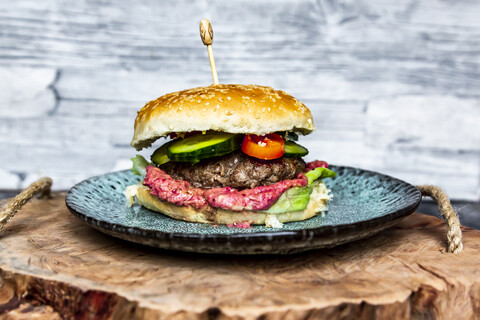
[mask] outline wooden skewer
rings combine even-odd
[[[208,19],[204,19],[200,21],[200,33],[202,41],[207,47],[210,62],[212,73],[214,84],[215,85],[219,84],[218,75],[216,69],[216,67],[212,48],[213,36],[213,30],[211,25]]]

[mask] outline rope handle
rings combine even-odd
[[[1,230],[4,226],[23,206],[25,204],[36,194],[41,193],[41,196],[45,196],[49,197],[51,192],[52,179],[48,177],[45,177],[38,180],[30,185],[24,190],[19,194],[9,201],[0,211],[0,228]]]
[[[463,250],[462,235],[461,227],[459,219],[451,204],[451,203],[448,197],[439,187],[431,185],[421,185],[417,187],[423,196],[427,196],[433,199],[438,205],[439,210],[441,213],[446,223],[447,235],[448,246],[447,251],[453,253],[458,253]]]
[[[439,209],[446,223],[448,246],[448,252],[454,253],[458,253],[463,250],[461,226],[458,217],[453,208],[447,196],[439,187],[430,185],[421,185],[416,187],[421,191],[422,196],[428,196],[438,203]],[[41,193],[41,196],[50,196],[52,181],[52,179],[48,177],[44,177],[33,183],[6,204],[5,207],[0,210],[0,229],[21,209],[23,205],[27,203],[35,194]]]

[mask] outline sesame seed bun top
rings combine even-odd
[[[135,121],[134,134],[131,145],[138,150],[149,146],[156,140],[171,133],[212,130],[225,132],[262,135],[278,131],[293,131],[303,134],[307,134],[315,130],[310,110],[300,101],[282,91],[275,90],[270,87],[253,85],[220,84],[196,88],[167,94],[149,102],[139,111]]]

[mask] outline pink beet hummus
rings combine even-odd
[[[146,175],[143,184],[147,186],[151,189],[150,193],[162,200],[180,206],[191,206],[198,209],[208,206],[212,207],[238,211],[245,210],[265,210],[271,207],[280,196],[284,192],[289,188],[307,185],[308,181],[306,177],[302,172],[296,179],[284,180],[274,184],[266,186],[260,186],[252,189],[238,190],[234,188],[227,187],[206,189],[191,187],[187,181],[180,180],[176,180],[159,168],[152,166],[148,166]]]

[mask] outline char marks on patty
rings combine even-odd
[[[273,184],[283,180],[296,178],[298,174],[305,171],[305,162],[300,158],[293,158],[283,157],[278,159],[265,161],[251,157],[240,151],[223,156],[205,159],[196,164],[185,163],[181,162],[170,162],[159,167],[175,179],[188,181],[193,186],[199,188],[232,187],[237,189],[254,188],[258,186],[264,186]]]

